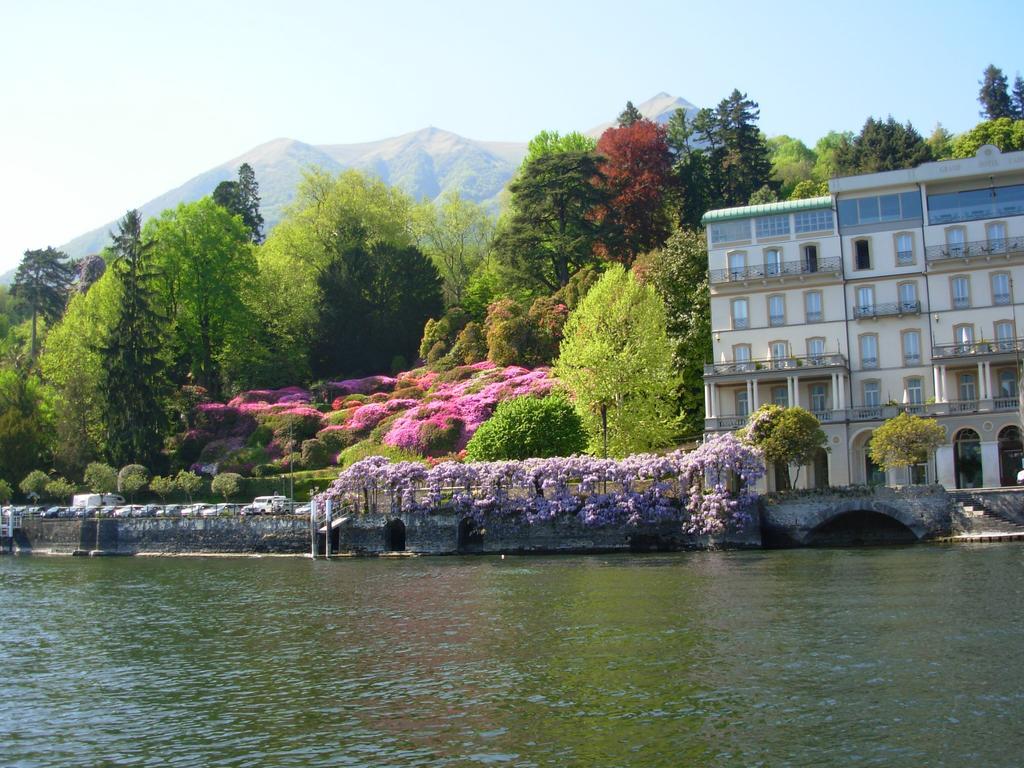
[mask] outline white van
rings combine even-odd
[[[282,510],[289,501],[287,497],[282,495],[274,495],[272,496],[264,496],[256,497],[253,501],[250,508],[252,514],[271,514]]]
[[[79,508],[113,507],[124,506],[126,502],[123,496],[116,494],[93,494],[77,494],[73,496],[72,507]]]

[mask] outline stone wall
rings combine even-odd
[[[1024,488],[1012,488],[1006,487],[980,490],[958,491],[956,495],[967,503],[970,503],[965,497],[976,501],[984,507],[997,515],[1020,524],[1024,525]]]

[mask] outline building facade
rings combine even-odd
[[[800,475],[799,486],[817,487],[880,483],[938,482],[951,489],[1013,485],[1021,465],[1021,421],[1018,395],[1022,341],[1017,331],[1024,291],[1024,152],[1005,153],[986,145],[973,158],[927,163],[912,169],[840,178],[829,181],[830,195],[811,199],[710,211],[703,218],[708,234],[713,363],[705,366],[706,434],[738,429],[762,403],[803,406],[819,417],[829,445]],[[934,417],[947,428],[947,440],[930,463],[886,475],[868,457],[867,446],[874,428],[902,411]],[[781,486],[780,467],[765,478],[768,490]]]

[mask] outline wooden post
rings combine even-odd
[[[332,521],[332,501],[329,497],[325,503],[325,521],[326,525],[325,548],[325,555],[328,560],[331,555]]]

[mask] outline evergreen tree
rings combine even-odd
[[[260,211],[259,187],[253,170],[248,163],[244,163],[238,168],[238,181],[225,181],[218,184],[212,195],[214,202],[236,215],[240,216],[250,233],[251,241],[257,245],[264,240],[263,227],[264,221]]]
[[[979,92],[978,100],[982,107],[980,115],[989,120],[1014,116],[1009,93],[1007,79],[1002,70],[991,64],[984,70]]]
[[[730,96],[720,102],[715,110],[702,109],[695,118],[694,131],[708,146],[709,177],[711,192],[709,201],[710,207],[725,207],[746,205],[754,192],[767,184],[773,189],[779,185],[771,180],[772,166],[768,145],[757,127],[759,116],[758,104],[735,89]]]
[[[627,103],[622,113],[618,116],[617,124],[620,128],[630,126],[643,119],[643,116],[630,100]]]
[[[49,246],[47,249],[26,251],[14,277],[12,295],[20,298],[28,304],[31,314],[31,336],[30,357],[35,358],[37,343],[37,323],[40,316],[51,322],[58,320],[61,316],[67,303],[70,288],[75,276],[74,267],[68,263],[66,254]]]
[[[103,397],[108,456],[112,464],[119,466],[135,462],[151,463],[161,448],[165,418],[162,400],[161,332],[163,321],[154,306],[156,275],[150,265],[151,242],[142,241],[141,216],[137,210],[132,210],[118,223],[118,232],[112,235],[113,270],[121,286],[121,299],[116,320],[101,351],[105,366],[105,373],[101,388]]]
[[[1011,96],[1011,106],[1014,118],[1019,120],[1024,119],[1024,79],[1018,74],[1015,78],[1012,89]]]
[[[850,175],[912,168],[933,158],[929,146],[909,122],[904,125],[897,122],[890,116],[884,121],[869,117],[859,134],[851,140],[844,139],[835,152],[836,172],[845,175]]]
[[[711,196],[709,171],[705,152],[693,144],[693,138],[696,131],[696,120],[688,121],[684,109],[677,109],[670,118],[666,127],[666,139],[672,158],[672,188],[670,194],[670,205],[674,208],[679,225],[686,227],[697,227],[704,213],[710,207],[709,202]]]

